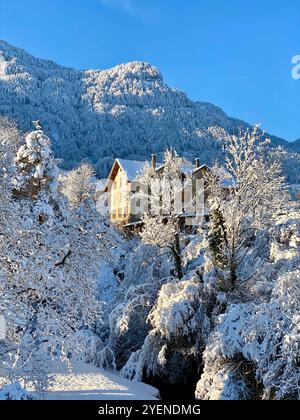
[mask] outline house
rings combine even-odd
[[[122,226],[137,222],[142,218],[138,208],[139,204],[138,200],[133,200],[134,194],[139,190],[139,185],[138,178],[142,173],[146,162],[121,159],[115,159],[104,189],[104,192],[110,193],[110,200],[109,205],[111,222]]]
[[[143,215],[146,211],[139,197],[139,193],[141,186],[138,178],[143,174],[146,162],[121,159],[115,159],[104,189],[104,193],[109,193],[109,200],[110,216],[111,222],[120,226],[129,228],[140,224]],[[189,178],[191,182],[190,188],[182,188],[182,206],[178,211],[178,215],[184,224],[195,224],[195,217],[200,214],[193,204],[198,193],[202,188],[202,202],[201,206],[202,216],[204,215],[204,204],[207,199],[207,195],[205,177],[210,170],[207,165],[200,165],[200,160],[196,159],[194,168],[188,167],[182,171],[182,181],[189,173]],[[164,165],[157,163],[157,159],[156,155],[152,155],[151,165],[157,174],[163,173]]]

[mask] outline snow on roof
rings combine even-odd
[[[132,182],[137,180],[138,176],[142,174],[144,168],[147,161],[139,161],[116,158],[110,174],[106,182],[104,190],[108,190],[108,185],[116,163],[120,166],[125,173],[127,177],[128,181]],[[234,181],[226,171],[224,168],[219,172],[220,178],[220,182],[222,186],[227,188],[235,185]],[[193,174],[200,170],[204,168],[210,168],[205,164],[204,164],[197,168],[193,168],[192,165],[187,165],[183,167],[183,174]],[[164,164],[160,163],[157,163],[156,170],[158,171],[164,168]]]
[[[146,161],[137,161],[121,159],[116,159],[116,160],[120,166],[124,171],[129,181],[134,181],[140,175],[141,175],[145,165]]]
[[[205,168],[209,168],[208,165],[204,164],[198,167],[193,169],[193,173],[195,173],[200,170]]]
[[[201,165],[201,166],[196,168],[191,164],[187,164],[182,167],[182,173],[185,174],[193,174],[200,170],[200,169],[207,168],[209,167],[205,164]],[[157,171],[163,169],[165,165],[163,164],[159,164],[158,168],[157,166]]]
[[[147,161],[139,161],[123,159],[118,158],[115,160],[123,170],[125,173],[129,181],[135,181],[139,175],[141,175]],[[183,169],[183,173],[193,173],[205,167],[207,167],[207,165],[203,165],[198,168],[193,168],[192,165],[186,165]],[[156,168],[157,172],[158,171],[164,167],[164,164],[160,163],[157,163]]]
[[[109,189],[109,182],[112,180],[114,176],[114,172],[116,168],[116,164],[124,171],[129,182],[136,181],[139,175],[142,175],[144,167],[147,162],[148,161],[141,161],[129,160],[117,158],[115,160],[108,178],[105,184],[104,191],[108,191]],[[162,167],[162,163],[158,163],[156,167],[157,171],[161,165]]]

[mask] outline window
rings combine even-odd
[[[140,200],[139,195],[136,199],[135,204],[138,209],[141,205],[141,198]],[[136,187],[136,194],[139,194],[140,192],[140,187],[138,184]]]

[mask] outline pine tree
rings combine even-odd
[[[17,155],[15,159],[15,163],[17,171],[15,182],[14,195],[21,197],[36,199],[41,191],[52,190],[54,192],[57,187],[57,182],[58,170],[51,147],[51,140],[45,135],[43,131],[39,129],[28,134],[25,139],[26,143],[18,150]]]

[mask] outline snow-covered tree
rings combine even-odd
[[[209,175],[209,201],[211,213],[211,228],[209,234],[210,249],[220,286],[228,290],[232,290],[247,282],[255,276],[255,271],[243,273],[243,264],[251,248],[251,244],[265,228],[272,226],[278,214],[282,212],[287,200],[287,196],[284,178],[281,174],[281,165],[276,161],[270,161],[264,155],[266,143],[261,142],[258,127],[252,131],[247,131],[238,137],[233,136],[226,142],[226,149],[227,153],[225,171],[216,167]]]
[[[251,241],[242,271],[259,270],[249,294],[225,293],[223,310],[215,315],[213,322],[215,326],[211,332],[204,353],[204,370],[197,385],[196,397],[202,399],[299,399],[300,372],[299,367],[299,330],[298,326],[299,310],[300,219],[299,204],[289,203],[289,207],[274,219],[274,226],[269,226],[257,240]],[[211,277],[204,277],[207,282]]]
[[[152,328],[148,334],[142,346],[131,356],[122,370],[122,374],[127,378],[147,381],[159,387],[163,395],[172,395],[172,389],[176,396],[181,392],[181,396],[188,395],[193,392],[201,366],[201,355],[208,335],[210,331],[210,321],[208,316],[210,305],[210,294],[196,276],[186,280],[174,280],[163,285],[158,295],[158,299],[149,314],[148,321]]]
[[[23,136],[13,120],[0,116],[0,143],[2,148],[5,147],[7,153],[10,152],[10,158],[13,159],[13,154],[15,154],[20,146],[23,140]]]
[[[93,184],[94,170],[91,164],[85,163],[77,168],[69,172],[64,178],[63,183],[62,192],[68,199],[72,207],[78,207],[84,202],[88,200],[95,200],[95,185]]]
[[[42,190],[49,189],[54,191],[57,187],[58,168],[53,156],[50,139],[46,136],[42,130],[36,130],[27,135],[25,140],[26,144],[20,147],[15,158],[15,162],[17,169],[17,174],[15,182],[15,194],[21,196],[26,197],[37,198],[39,194]]]
[[[141,233],[141,238],[144,243],[156,246],[160,248],[169,250],[174,258],[176,274],[179,278],[183,278],[180,232],[180,217],[183,207],[182,196],[184,188],[189,184],[190,177],[187,170],[189,165],[186,160],[178,156],[174,150],[166,150],[164,154],[164,161],[161,170],[156,171],[148,162],[145,166],[144,173],[140,176],[139,180],[142,186],[142,198],[145,193],[148,200],[149,210],[142,218],[143,224],[143,229]]]
[[[26,144],[17,153],[13,180],[14,186],[2,200],[3,206],[1,213],[1,251],[0,264],[1,268],[0,301],[1,314],[5,317],[7,323],[6,344],[1,362],[1,374],[11,383],[18,381],[25,387],[30,381],[38,392],[42,392],[47,385],[49,364],[52,357],[63,357],[63,343],[77,331],[87,328],[93,329],[99,312],[99,306],[96,300],[96,282],[101,258],[107,258],[105,238],[108,231],[97,217],[96,209],[86,211],[82,208],[72,210],[68,206],[68,202],[57,190],[57,176],[58,172],[50,147],[50,141],[40,129],[27,135]]]
[[[104,265],[99,276],[99,300],[104,303],[103,316],[104,321],[101,331],[101,336],[114,356],[114,363],[118,369],[122,368],[127,361],[133,351],[138,350],[143,344],[144,340],[150,329],[147,318],[154,305],[162,283],[169,274],[173,264],[172,257],[160,254],[159,250],[155,247],[143,244],[138,237],[125,241],[121,239],[116,250],[118,258],[111,264]],[[97,363],[103,362],[107,365],[107,358],[97,358]]]
[[[196,396],[201,399],[299,399],[299,383],[300,379],[299,356],[300,341],[299,324],[299,270],[296,270],[279,279],[278,283],[274,289],[270,302],[257,304],[253,303],[231,305],[229,311],[219,319],[219,324],[212,336],[204,353],[205,366],[203,374],[197,386]]]

